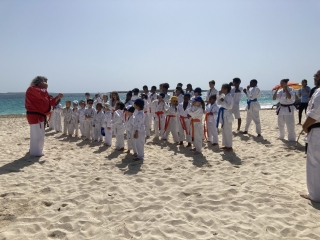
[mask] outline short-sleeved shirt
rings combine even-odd
[[[300,88],[299,91],[301,95],[301,102],[303,103],[307,103],[309,100],[309,94],[307,92],[311,93],[310,92],[310,90],[311,90],[309,86],[306,86],[304,90],[304,88]]]

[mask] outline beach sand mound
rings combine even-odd
[[[0,118],[0,147],[0,240],[30,239],[70,239],[74,240],[89,239],[107,240],[112,239],[233,239],[320,239],[320,204],[312,203],[300,197],[299,193],[306,193],[305,168],[305,158],[303,142],[303,135],[296,149],[294,143],[277,140],[278,131],[274,111],[261,111],[263,139],[256,137],[254,124],[250,127],[250,135],[242,135],[236,132],[236,120],[233,125],[234,133],[234,152],[224,152],[210,145],[204,144],[203,155],[193,156],[186,147],[174,145],[172,139],[166,142],[148,138],[145,149],[145,159],[143,163],[132,161],[132,156],[118,152],[97,143],[91,143],[50,131],[46,132],[45,151],[46,155],[40,158],[30,157],[28,153],[29,141],[29,128],[25,118]],[[242,117],[245,124],[245,112],[241,112]],[[302,128],[297,126],[297,134]]]

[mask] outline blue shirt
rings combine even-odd
[[[305,89],[301,88],[302,89],[299,89],[300,94],[301,92],[301,102],[303,103],[307,103],[309,99],[309,95],[311,90],[309,86],[306,86]],[[309,94],[307,92],[308,90]]]

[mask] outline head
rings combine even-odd
[[[286,87],[289,81],[289,79],[283,79],[280,81],[280,85],[282,88]]]
[[[79,101],[75,100],[73,102],[73,108],[78,108],[78,102]]]
[[[42,89],[47,89],[48,87],[48,82],[47,84],[48,79],[46,77],[42,76],[38,76],[34,78],[31,82],[30,86],[36,86]]]
[[[103,94],[102,97],[105,103],[106,102],[108,101],[108,95],[107,94]]]
[[[182,92],[182,87],[176,87],[176,90],[175,91],[177,96],[179,96]]]
[[[85,101],[81,100],[79,104],[81,108],[85,108],[86,104],[85,105]]]
[[[114,91],[110,93],[110,99],[114,101],[120,101],[120,100],[118,92]]]
[[[201,88],[197,87],[196,89],[195,87],[194,94],[196,96],[201,96],[202,95],[201,92],[202,92]]]
[[[132,91],[133,95],[138,95],[139,93],[139,89],[138,88],[134,88]]]
[[[85,93],[85,98],[88,99],[90,98],[90,94],[88,93],[89,92]]]
[[[144,100],[139,98],[140,99],[136,99],[134,103],[134,108],[138,110],[139,111],[144,109]]]
[[[99,94],[95,94],[95,98],[99,98],[101,96]]]
[[[319,69],[315,75],[314,73],[314,84],[319,87],[320,85],[320,71]]]
[[[197,107],[202,105],[203,100],[202,99],[200,96],[198,96],[194,98],[192,102],[193,106],[197,106]]]
[[[143,88],[144,93],[148,93],[149,92],[148,87],[147,85],[144,85]]]
[[[307,80],[305,79],[301,81],[301,85],[304,87],[307,86]]]
[[[124,110],[125,107],[124,103],[120,102],[119,101],[116,105],[115,110]]]
[[[160,93],[158,96],[158,98],[159,102],[163,102],[165,97],[165,94],[164,93]]]
[[[240,78],[234,78],[233,81],[233,86],[235,86],[237,88],[240,86],[241,82]]]
[[[148,98],[148,94],[142,93],[141,93],[140,97],[143,99],[147,100]]]
[[[176,106],[178,103],[178,98],[176,96],[172,96],[170,100],[171,105]]]
[[[135,110],[135,107],[131,106],[127,107],[129,108],[125,108],[126,114],[128,117],[132,116]]]
[[[88,108],[92,108],[93,104],[94,100],[93,102],[93,99],[88,99],[87,102]]]
[[[107,112],[110,111],[111,111],[111,107],[110,104],[105,104],[103,108],[103,110]]]
[[[70,108],[71,104],[71,102],[72,101],[68,100],[66,102],[66,108]]]
[[[258,83],[259,82],[255,79],[252,79],[250,82],[250,87],[256,87]]]
[[[187,85],[186,89],[190,91],[194,90],[192,89],[192,85],[191,84],[187,84]]]
[[[130,92],[127,92],[126,97],[127,100],[130,100],[131,99],[133,94],[132,95],[132,91],[128,91]]]
[[[179,83],[178,82],[177,87],[181,87],[182,89],[183,85],[182,83]]]
[[[225,94],[226,94],[230,93],[231,89],[231,85],[227,83],[223,84],[222,83],[221,92]]]
[[[97,103],[96,105],[96,109],[97,111],[101,111],[102,107],[102,104],[101,103]]]
[[[214,104],[216,101],[216,95],[211,95],[209,98],[209,102],[210,104]]]
[[[191,95],[188,93],[184,95],[184,103],[188,103],[190,101]]]
[[[210,81],[209,82],[209,88],[211,89],[215,87],[215,82],[216,81],[212,80]]]
[[[169,88],[169,84],[168,83],[164,83],[162,87],[162,92],[166,94],[167,93]]]
[[[154,93],[155,93],[157,88],[155,87],[157,86],[152,86],[151,88],[151,92]]]

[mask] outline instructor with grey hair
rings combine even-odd
[[[40,157],[44,155],[43,150],[44,144],[45,128],[47,115],[49,114],[52,106],[56,106],[56,102],[64,96],[61,92],[54,98],[48,95],[47,89],[48,87],[47,78],[42,76],[38,76],[33,79],[29,87],[26,92],[25,101],[26,115],[28,122],[30,126],[30,155]]]

